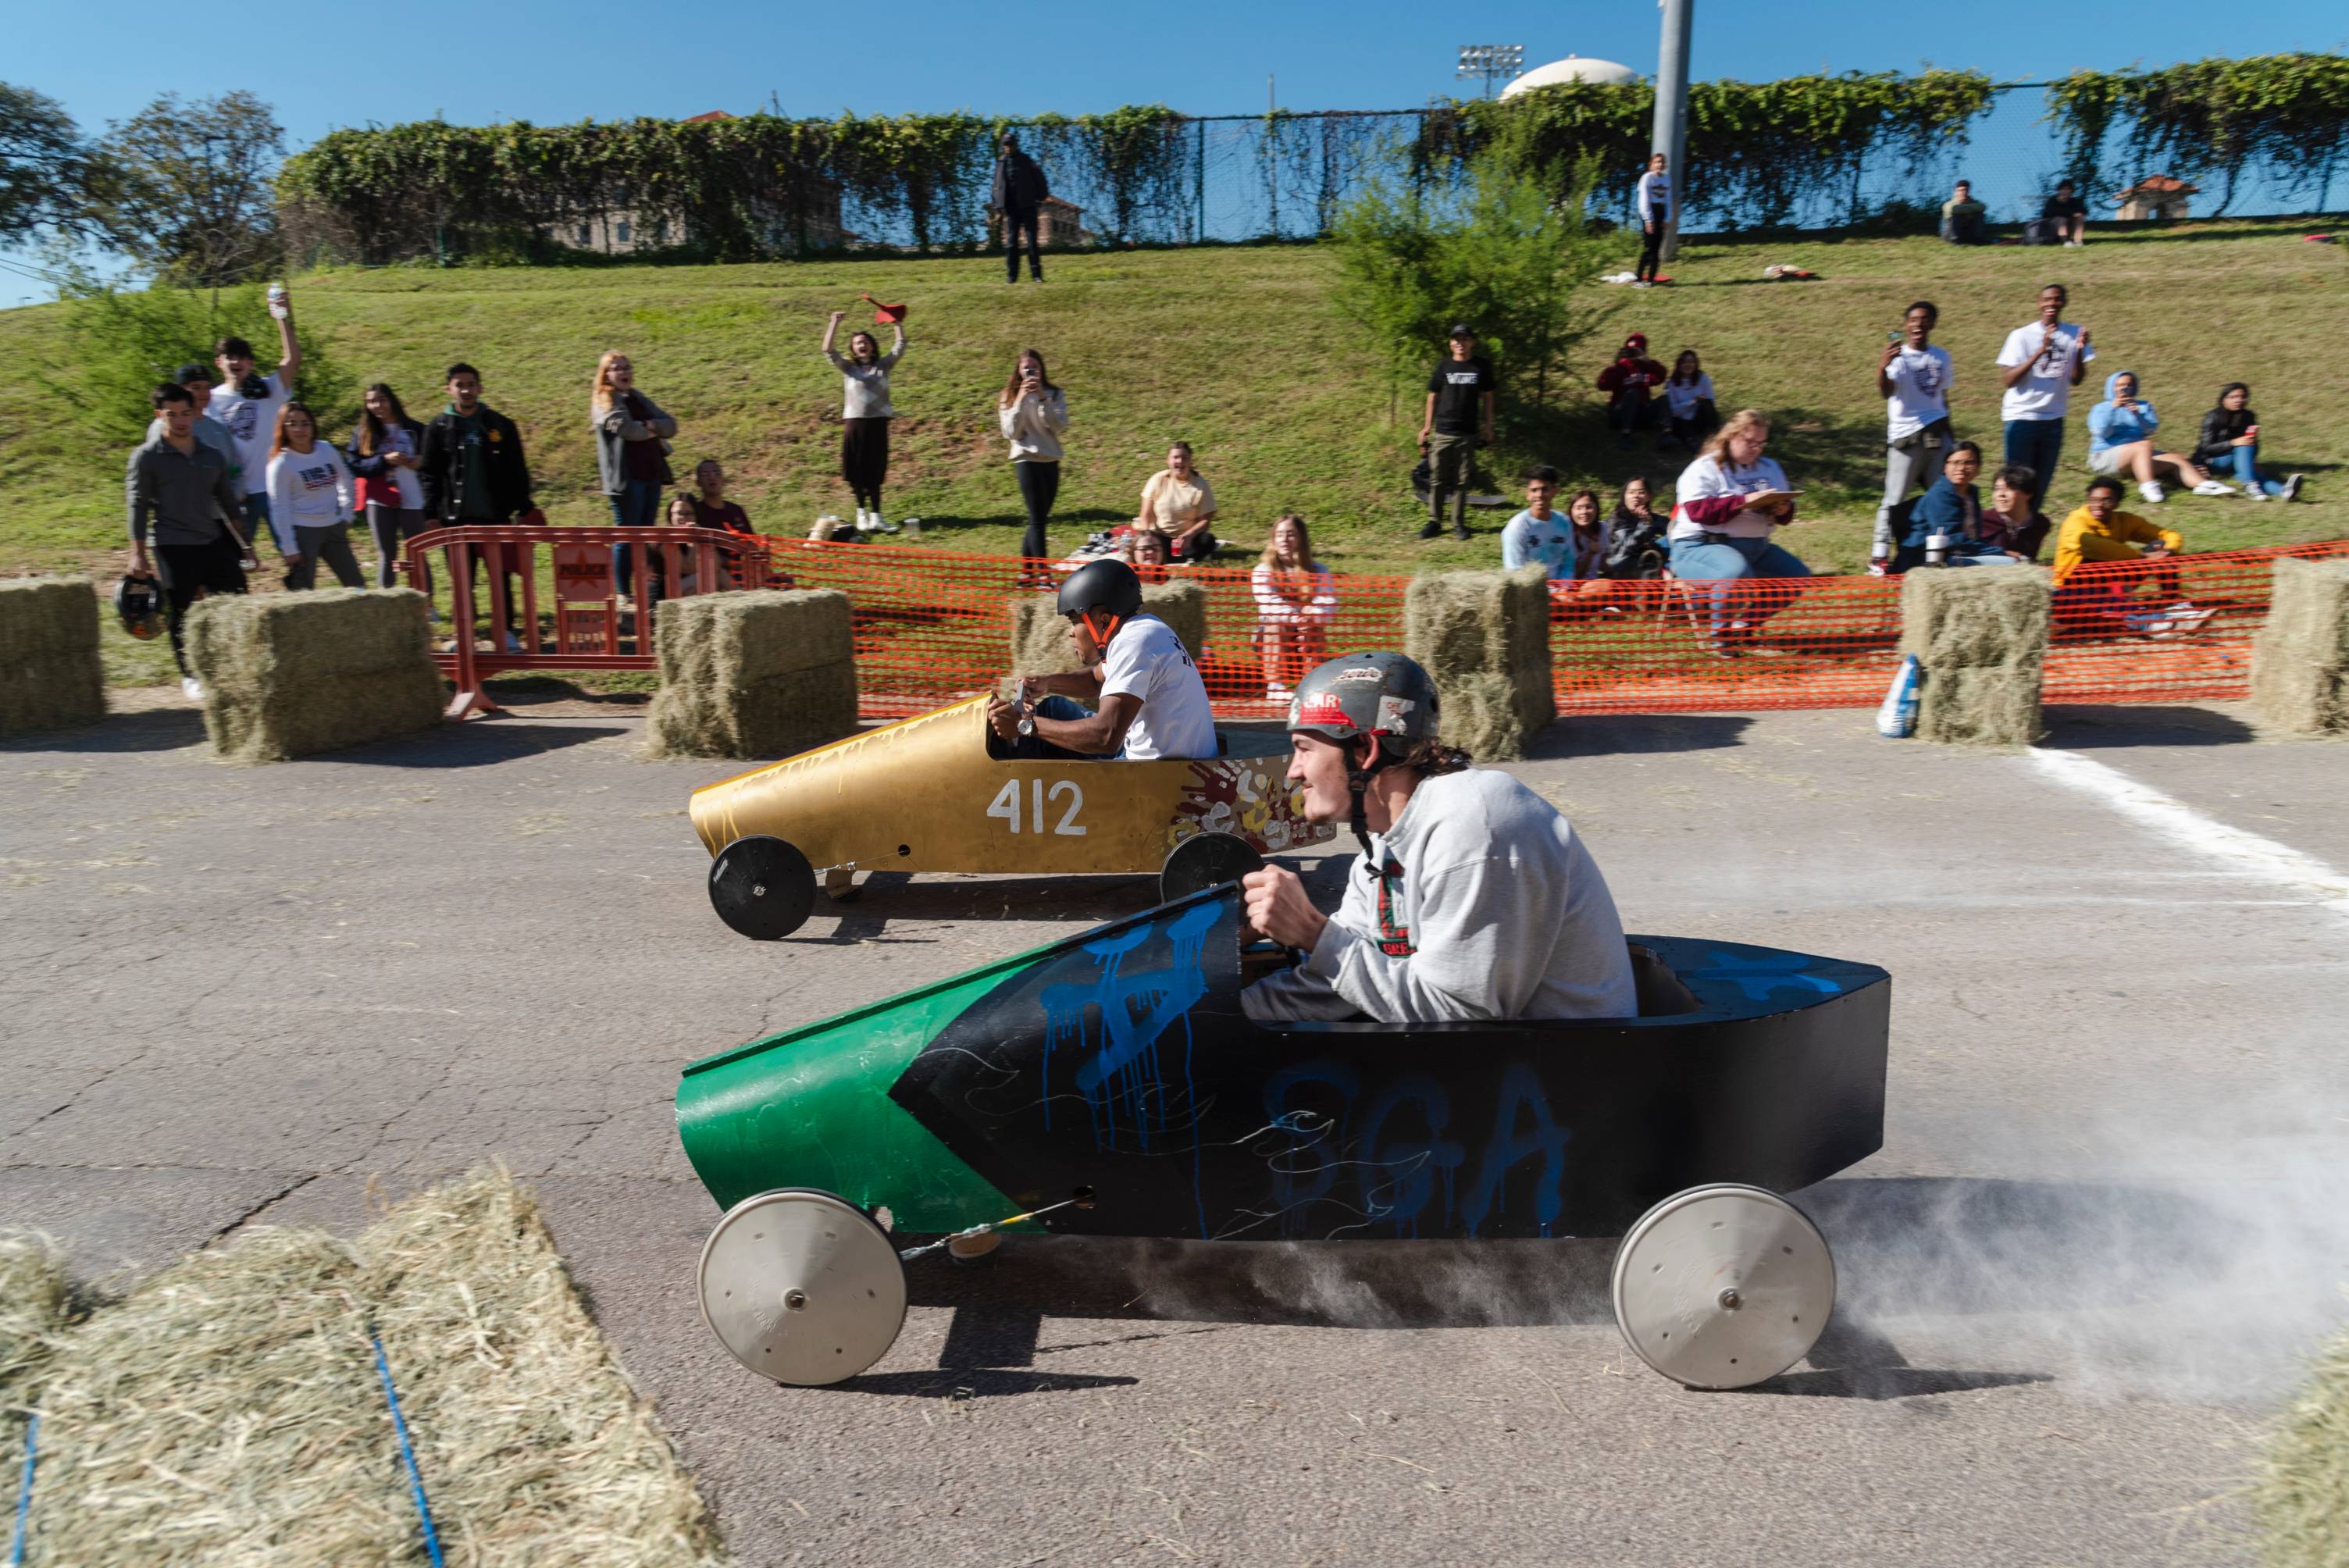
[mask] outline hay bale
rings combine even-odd
[[[95,723],[106,714],[105,682],[99,650],[98,605],[92,585],[84,578],[22,578],[0,580],[0,737]]]
[[[65,1323],[67,1301],[63,1255],[52,1238],[30,1232],[0,1234],[0,1520],[12,1520],[21,1472],[26,1413],[37,1403],[57,1335]]]
[[[2284,1413],[2267,1443],[2251,1495],[2253,1510],[2263,1530],[2262,1559],[2273,1568],[2334,1568],[2349,1560],[2349,1332],[2344,1332],[2320,1349],[2309,1381]]]
[[[1054,595],[1030,593],[1009,600],[1010,635],[1010,675],[1019,677],[1076,672],[1080,667],[1066,623],[1059,614]],[[1205,586],[1194,581],[1179,580],[1143,584],[1143,609],[1168,624],[1196,661],[1206,645],[1208,596]]]
[[[1513,572],[1450,572],[1422,574],[1406,590],[1404,652],[1426,668],[1442,696],[1442,740],[1485,761],[1521,759],[1533,738],[1555,717],[1555,697],[1548,637],[1547,577],[1542,568],[1534,565]]]
[[[430,657],[425,597],[412,590],[335,590],[262,596],[217,594],[193,605],[186,624],[186,650],[191,669],[205,689],[205,723],[215,752],[224,758],[252,762],[287,760],[430,727],[440,724],[446,698],[444,685]]]
[[[30,1511],[30,1563],[266,1562],[290,1568],[350,1568],[415,1561],[421,1533],[401,1481],[390,1423],[373,1367],[359,1264],[348,1247],[314,1233],[264,1228],[160,1272],[68,1335],[57,1349],[42,1397],[41,1460]]]
[[[2349,560],[2307,561],[2283,556],[2276,561],[2270,612],[2254,637],[2251,695],[2264,721],[2285,732],[2310,736],[2349,734]]]
[[[2045,572],[2023,566],[1910,570],[1902,579],[1900,655],[1916,655],[1923,670],[1916,735],[1940,743],[1995,747],[2026,747],[2041,736],[2042,675],[2050,624],[2051,583]]]
[[[748,758],[783,757],[812,748],[855,731],[858,706],[850,600],[840,591],[735,591],[671,599],[658,607],[658,644],[661,684],[648,714],[647,755]]]
[[[357,1238],[366,1296],[372,1305],[450,1561],[526,1568],[679,1568],[726,1562],[692,1481],[582,1305],[530,1193],[502,1170],[480,1171],[400,1204]]]

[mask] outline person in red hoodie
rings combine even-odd
[[[1601,372],[1597,380],[1597,389],[1609,395],[1608,418],[1623,449],[1630,449],[1634,430],[1655,428],[1658,419],[1652,393],[1666,380],[1667,369],[1657,360],[1648,356],[1645,335],[1634,332],[1628,336],[1617,359]]]

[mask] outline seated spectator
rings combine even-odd
[[[2072,181],[2059,181],[2054,194],[2044,203],[2041,217],[2051,237],[2047,242],[2059,242],[2068,247],[2084,245],[2086,203],[2076,195]]]
[[[2052,525],[2032,499],[2037,487],[2035,473],[2021,465],[2005,465],[1994,476],[1990,507],[1982,514],[1981,538],[1987,546],[2014,553],[2034,562]]]
[[[2203,418],[2200,440],[2193,455],[2195,462],[2210,469],[2214,478],[2220,473],[2231,474],[2240,484],[2242,493],[2254,500],[2297,499],[2305,476],[2295,474],[2282,482],[2263,477],[2256,467],[2260,432],[2257,416],[2248,406],[2249,388],[2245,383],[2232,382],[2222,388],[2218,403]]]
[[[1617,587],[1607,568],[1612,544],[1612,525],[1596,491],[1586,489],[1576,492],[1566,511],[1571,536],[1573,562],[1570,579],[1551,582],[1553,603],[1562,614],[1620,614],[1620,607],[1611,603]]]
[[[1955,183],[1952,198],[1942,205],[1940,235],[1946,242],[1961,244],[1983,244],[1989,242],[1985,205],[1974,198],[1970,181],[1961,180]]]
[[[1974,482],[1981,468],[1981,449],[1972,441],[1960,441],[1944,459],[1941,477],[1909,507],[1905,522],[1896,530],[1889,520],[1879,521],[1871,558],[1887,563],[1887,570],[1897,574],[1930,562],[1937,538],[1942,561],[1949,566],[2022,564],[2025,557],[1989,544],[1983,538],[1983,515]]]
[[[1560,481],[1557,469],[1544,465],[1529,471],[1526,480],[1527,505],[1505,524],[1501,532],[1503,569],[1512,571],[1536,564],[1542,566],[1552,582],[1570,580],[1575,573],[1572,531],[1553,507]]]
[[[725,499],[727,481],[721,464],[715,459],[705,459],[697,465],[694,474],[698,495],[688,498],[680,494],[679,499],[688,500],[692,510],[691,523],[696,526],[720,530],[747,536],[755,535],[744,508]],[[671,522],[675,526],[675,502],[671,506]]]
[[[1166,539],[1161,534],[1136,529],[1125,529],[1118,535],[1116,553],[1133,568],[1138,577],[1145,583],[1163,583],[1168,580],[1170,561]]]
[[[1172,561],[1195,563],[1211,558],[1219,543],[1207,526],[1218,516],[1211,486],[1194,468],[1192,449],[1187,441],[1176,441],[1168,449],[1166,467],[1145,482],[1142,494],[1142,505],[1133,525],[1137,530],[1156,532],[1165,538]]]
[[[1303,675],[1327,660],[1327,628],[1338,606],[1332,575],[1313,558],[1305,520],[1291,511],[1277,520],[1271,539],[1251,573],[1251,590],[1258,615],[1257,639],[1267,677],[1266,698],[1288,697]]]
[[[1635,475],[1625,482],[1619,500],[1608,519],[1609,542],[1607,552],[1606,575],[1618,580],[1651,580],[1662,577],[1665,554],[1664,532],[1670,519],[1651,510],[1651,486],[1646,478]]]
[[[2174,566],[2167,564],[2184,550],[2182,535],[2118,509],[2125,485],[2116,476],[2104,475],[2090,480],[2083,506],[2065,517],[2058,536],[2053,570],[2056,592],[2054,608],[2058,633],[2122,629],[2172,637],[2198,626],[2213,613],[2177,597],[2180,583]],[[2176,601],[2158,612],[2137,609],[2131,592],[2137,583],[2081,580],[2074,574],[2089,562],[2161,562],[2144,575],[2157,601]]]
[[[1693,348],[1682,350],[1663,387],[1670,424],[1669,439],[1690,450],[1695,450],[1720,425],[1711,377],[1702,370],[1698,354]]]
[[[1630,449],[1634,430],[1655,428],[1658,417],[1651,392],[1667,378],[1662,364],[1648,356],[1645,334],[1632,333],[1628,336],[1617,359],[1603,370],[1596,380],[1597,389],[1609,395],[1608,419],[1623,449]]]
[[[1805,578],[1811,574],[1805,562],[1771,540],[1775,529],[1794,521],[1796,497],[1777,463],[1764,455],[1771,425],[1763,412],[1748,407],[1732,415],[1680,477],[1669,535],[1671,573],[1681,581],[1706,583],[1710,608],[1710,645],[1720,657],[1739,656],[1756,637],[1768,617],[1792,602],[1792,595],[1760,596],[1738,586],[1748,578]]]
[[[2167,469],[2176,482],[2190,485],[2197,495],[2232,496],[2233,489],[2217,481],[2189,459],[2157,448],[2151,438],[2159,422],[2151,403],[2139,399],[2137,377],[2126,368],[2107,377],[2105,400],[2090,409],[2087,421],[2091,440],[2087,464],[2091,473],[2102,475],[2135,474],[2143,500],[2155,505],[2165,501],[2165,492],[2156,475]]]

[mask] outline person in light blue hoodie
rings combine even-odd
[[[2187,457],[2158,449],[2152,438],[2160,422],[2152,405],[2138,396],[2138,380],[2134,372],[2124,368],[2106,377],[2104,400],[2090,409],[2087,421],[2091,440],[2088,457],[2089,471],[2098,475],[2134,475],[2141,495],[2150,504],[2166,500],[2160,474],[2168,469],[2173,482],[2189,486],[2197,495],[2227,496],[2237,494],[2233,488],[2219,482]]]

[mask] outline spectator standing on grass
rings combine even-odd
[[[1678,479],[1676,503],[1668,534],[1671,570],[1678,580],[1710,583],[1710,645],[1722,657],[1738,656],[1759,634],[1769,614],[1785,606],[1735,593],[1736,584],[1748,578],[1802,578],[1811,575],[1806,564],[1770,538],[1777,528],[1794,521],[1796,498],[1778,463],[1765,455],[1771,423],[1760,410],[1749,408],[1734,412]]]
[[[2158,476],[2165,471],[2202,496],[2230,496],[2232,488],[2216,480],[2189,459],[2157,448],[2151,437],[2160,422],[2152,405],[2140,397],[2137,377],[2125,368],[2106,377],[2105,400],[2091,407],[2086,420],[2091,438],[2087,465],[2092,474],[2134,474],[2141,496],[2149,504],[2161,504],[2167,497]]]
[[[235,521],[241,500],[227,456],[193,437],[194,399],[183,386],[168,382],[154,388],[151,404],[163,428],[133,450],[127,466],[126,490],[132,576],[159,580],[164,589],[170,643],[186,697],[201,701],[203,688],[188,671],[182,632],[186,612],[200,593],[245,593],[246,570],[257,564]]]
[[[2281,482],[2262,476],[2257,466],[2260,435],[2258,417],[2248,406],[2249,387],[2238,380],[2222,387],[2217,405],[2205,415],[2193,461],[2210,469],[2214,478],[2223,473],[2238,480],[2243,494],[2255,500],[2297,499],[2305,477],[2295,473]]]
[[[591,422],[597,440],[599,478],[617,527],[653,527],[659,521],[661,492],[674,479],[666,457],[678,424],[636,387],[630,357],[615,349],[601,356],[591,396]],[[632,591],[631,551],[616,544],[612,551],[617,593],[626,598]]]
[[[1902,330],[1883,350],[1877,374],[1877,391],[1887,399],[1886,479],[1875,525],[1879,542],[1892,527],[1892,514],[1916,486],[1930,486],[1954,438],[1949,404],[1953,362],[1946,350],[1930,343],[1938,320],[1938,307],[1930,301],[1918,301],[1907,308]]]
[[[380,381],[365,388],[363,406],[347,445],[347,460],[356,482],[357,500],[378,558],[377,586],[388,589],[399,583],[399,564],[406,540],[424,531],[423,488],[419,476],[424,428],[408,415],[395,390]],[[428,569],[415,587],[429,595],[430,581]]]
[[[1712,378],[1702,367],[1700,356],[1693,348],[1682,349],[1663,387],[1671,441],[1693,451],[1721,426]]]
[[[290,299],[276,293],[269,306],[279,334],[280,359],[276,369],[266,377],[258,374],[253,346],[242,336],[225,335],[215,342],[215,362],[224,380],[211,397],[209,413],[228,429],[236,449],[237,482],[243,490],[243,535],[252,540],[268,515],[266,465],[279,408],[291,398],[302,359],[291,316]]]
[[[1989,547],[2012,552],[2035,563],[2040,549],[2051,530],[2050,521],[2033,499],[2036,480],[2031,469],[2013,465],[2000,467],[1993,479],[1990,505],[1982,513],[1981,537]]]
[[[1642,235],[1640,253],[1636,270],[1635,286],[1651,286],[1659,269],[1661,243],[1674,215],[1673,194],[1669,173],[1667,155],[1662,150],[1651,153],[1646,170],[1636,183],[1635,201]]]
[[[1430,519],[1421,531],[1423,540],[1441,537],[1447,498],[1452,501],[1454,535],[1464,541],[1471,537],[1465,519],[1475,449],[1493,444],[1498,385],[1490,361],[1476,355],[1474,330],[1464,322],[1450,328],[1447,356],[1430,373],[1419,444],[1430,464]]]
[[[1159,534],[1166,542],[1169,558],[1174,562],[1195,564],[1211,559],[1219,542],[1207,526],[1217,518],[1216,503],[1210,484],[1194,467],[1192,448],[1187,441],[1177,440],[1168,448],[1165,467],[1145,482],[1133,526],[1137,531]]]
[[[1939,236],[1946,242],[1961,244],[1984,244],[1989,242],[1985,204],[1973,197],[1970,181],[1960,180],[1955,182],[1952,197],[1942,205]]]
[[[2095,354],[2086,328],[2060,320],[2069,296],[2064,285],[2051,283],[2040,291],[2038,319],[2010,332],[1996,361],[2002,371],[2004,463],[2030,468],[2036,479],[2033,504],[2042,502],[2060,462],[2070,390],[2081,382]]]
[[[361,588],[366,582],[349,542],[349,525],[355,514],[355,485],[340,452],[330,443],[318,441],[315,414],[300,401],[289,401],[281,408],[271,448],[267,471],[271,525],[282,554],[289,561],[285,586],[295,592],[314,587],[318,562],[325,561],[343,588]]]
[[[188,389],[197,412],[191,428],[196,438],[220,451],[230,464],[233,480],[239,476],[239,459],[234,440],[226,427],[208,413],[213,393],[212,373],[199,362],[190,362],[179,366],[172,380]],[[148,428],[149,439],[163,433],[167,423],[159,414]]]
[[[2067,179],[2058,181],[2054,193],[2043,203],[2041,218],[2064,246],[2075,248],[2084,244],[2086,205],[2075,193],[2073,182]]]
[[[1034,573],[1026,563],[1043,560],[1047,550],[1046,525],[1058,493],[1063,451],[1061,438],[1069,423],[1064,393],[1050,381],[1045,361],[1038,350],[1021,351],[999,397],[999,426],[1009,446],[1028,521],[1021,547],[1021,586],[1052,584],[1050,573]]]
[[[481,401],[481,381],[477,368],[460,361],[446,372],[449,405],[426,428],[419,475],[428,522],[432,526],[499,526],[516,521],[541,522],[533,501],[532,482],[519,431],[512,420]],[[492,544],[476,551],[477,560],[494,561],[506,583],[506,646],[520,652],[518,578],[527,559],[527,546]],[[458,635],[471,636],[471,626],[459,626]]]
[[[884,521],[881,495],[888,469],[890,424],[895,413],[890,399],[889,373],[905,351],[905,338],[902,324],[892,322],[893,344],[887,355],[881,355],[874,334],[861,329],[850,335],[848,355],[844,359],[834,348],[836,335],[846,312],[832,312],[823,338],[822,352],[843,377],[843,397],[841,475],[851,488],[856,505],[856,528],[868,531],[896,532],[897,527]]]
[[[1609,396],[1608,422],[1617,433],[1620,449],[1630,449],[1634,430],[1655,427],[1656,413],[1652,399],[1652,391],[1667,379],[1663,365],[1648,356],[1646,335],[1635,332],[1628,335],[1616,359],[1599,374],[1596,388]]]
[[[1961,441],[1951,448],[1944,460],[1942,474],[1909,511],[1904,528],[1898,531],[1880,522],[1871,552],[1873,560],[1895,574],[1931,562],[1934,540],[1940,539],[1942,562],[1951,567],[2024,563],[2026,556],[1987,542],[1984,528],[1984,513],[1974,481],[1981,470],[1982,449],[1972,441]]]
[[[1007,283],[1018,283],[1020,238],[1025,234],[1031,280],[1042,282],[1039,230],[1041,206],[1049,195],[1048,181],[1040,166],[1020,149],[1015,134],[1006,130],[1001,139],[991,186],[990,203],[1001,216],[1007,268]]]
[[[1271,538],[1251,574],[1250,586],[1258,618],[1257,638],[1267,676],[1265,696],[1269,700],[1287,697],[1303,675],[1327,659],[1327,628],[1339,607],[1331,573],[1314,559],[1305,521],[1296,512],[1287,512],[1276,521]]]

